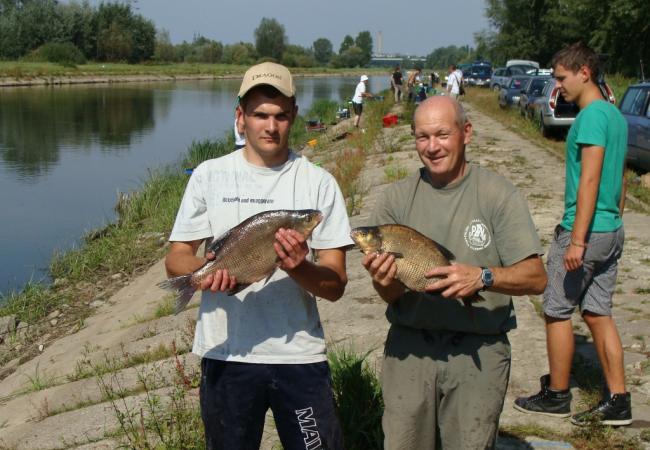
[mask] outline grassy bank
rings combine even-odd
[[[42,63],[15,61],[0,61],[0,78],[27,79],[49,77],[108,77],[141,76],[145,75],[160,76],[200,76],[204,75],[218,77],[241,76],[249,66],[223,64],[193,64],[189,63],[157,64],[91,63],[75,66],[68,66],[52,63]],[[375,74],[387,74],[387,69],[380,68],[362,69],[319,67],[311,68],[295,68],[291,71],[297,76],[323,74],[339,75],[364,73]]]

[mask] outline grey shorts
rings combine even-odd
[[[499,422],[509,378],[511,352],[507,334],[493,335],[465,334],[446,331],[430,331],[392,325],[387,338],[382,371],[382,387],[385,406],[382,422],[385,437],[384,448],[388,450],[445,448],[450,449],[487,449],[494,448]]]
[[[564,267],[564,255],[570,243],[572,233],[558,225],[555,232],[555,236],[549,252],[547,263],[548,283],[543,296],[543,310],[546,315],[558,319],[569,319],[578,306],[581,313],[588,312],[599,315],[611,316],[612,300],[616,285],[618,261],[622,253],[624,241],[624,226],[613,232],[599,233],[591,233],[587,238],[588,246],[585,250],[582,268],[568,273]]]

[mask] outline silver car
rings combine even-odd
[[[536,98],[529,106],[529,114],[531,118],[537,122],[543,136],[547,137],[568,131],[579,111],[579,107],[574,102],[567,102],[561,94],[559,89],[556,85],[555,81],[551,79],[544,88],[541,96]],[[599,81],[599,85],[603,98],[614,104],[616,103],[615,97],[610,87],[603,81]]]
[[[628,123],[628,149],[627,160],[629,164],[646,171],[650,171],[650,82],[644,82],[629,86],[621,101],[620,108],[621,112]]]

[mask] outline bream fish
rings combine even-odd
[[[456,259],[454,255],[444,247],[416,230],[407,226],[398,224],[387,224],[378,226],[358,227],[351,230],[351,238],[364,254],[376,253],[389,253],[395,256],[395,263],[397,267],[396,278],[404,284],[408,289],[418,292],[424,292],[427,285],[441,277],[432,277],[428,278],[424,275],[434,267],[446,266]],[[477,295],[463,300],[466,306],[470,306],[471,301],[479,301],[483,298]]]
[[[230,275],[235,276],[237,283],[234,289],[227,292],[231,296],[255,282],[270,277],[279,266],[280,262],[273,245],[276,233],[280,228],[297,230],[307,238],[322,219],[322,214],[319,210],[306,209],[304,210],[274,210],[262,212],[250,217],[226,232],[209,245],[207,251],[215,253],[215,258],[206,262],[203,266],[191,273],[169,279],[157,284],[161,288],[178,292],[175,310],[176,314],[183,310],[203,280],[209,275],[220,269],[227,269]]]

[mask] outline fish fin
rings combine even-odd
[[[268,283],[272,276],[275,272],[277,268],[276,266],[276,269],[275,269],[269,273],[269,274],[266,278],[264,282],[264,286],[265,285]]]
[[[452,261],[456,259],[455,255],[450,251],[446,248],[440,244],[434,241],[433,241],[435,245],[438,249],[443,255],[446,258],[450,261]]]
[[[175,304],[175,314],[179,314],[189,302],[196,290],[196,287],[191,284],[192,274],[171,278],[157,284],[157,286],[163,289],[174,291],[178,294]]]
[[[231,230],[229,230],[225,232],[220,236],[212,241],[208,247],[207,246],[206,252],[211,252],[215,254],[216,255],[217,253],[221,248],[222,247],[229,236],[231,232]]]
[[[399,252],[385,252],[397,259],[400,258],[404,258],[404,254]]]
[[[251,283],[237,283],[234,288],[225,291],[227,295],[231,296],[243,290],[248,287]]]

